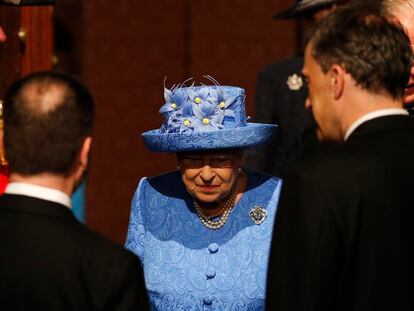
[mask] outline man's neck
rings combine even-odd
[[[376,110],[374,111],[369,113],[362,116],[358,119],[350,126],[345,134],[344,138],[345,142],[353,132],[354,131],[361,125],[371,120],[381,117],[389,116],[402,115],[407,115],[408,117],[408,112],[405,110],[401,108],[390,108],[386,109]]]
[[[403,109],[402,100],[395,100],[388,96],[381,94],[374,94],[366,91],[359,88],[354,88],[352,95],[347,97],[344,101],[342,105],[343,109],[342,114],[342,132],[344,136],[349,129],[356,121],[360,119],[364,116],[377,111],[388,109]]]
[[[30,184],[49,188],[58,190],[63,192],[70,196],[72,195],[74,184],[71,178],[59,175],[48,173],[42,173],[34,175],[23,175],[15,173],[10,173],[10,182],[15,182],[26,183]]]

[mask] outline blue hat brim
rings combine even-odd
[[[221,149],[234,148],[244,148],[265,143],[272,137],[278,125],[271,124],[253,123],[248,123],[244,126],[233,128],[227,128],[209,132],[165,133],[161,134],[159,129],[148,131],[142,134],[144,143],[149,150],[156,152],[167,152],[172,153],[188,151],[195,151]]]

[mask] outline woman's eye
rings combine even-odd
[[[184,158],[183,161],[184,165],[188,168],[199,168],[204,166],[207,165],[211,166],[213,168],[219,168],[232,167],[233,163],[233,158],[213,158],[209,159],[197,158]]]
[[[215,167],[228,167],[232,166],[232,159],[226,158],[220,158],[218,159],[212,159],[211,161],[211,165]]]
[[[203,159],[195,158],[185,158],[184,160],[184,164],[188,167],[198,167],[202,166],[204,161]]]

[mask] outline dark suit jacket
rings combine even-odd
[[[260,71],[255,96],[255,109],[254,122],[277,124],[278,126],[277,132],[268,145],[254,148],[248,158],[248,165],[258,170],[263,171],[276,176],[282,176],[286,169],[286,167],[303,155],[313,154],[319,146],[316,138],[314,122],[310,112],[305,107],[305,103],[307,95],[307,89],[304,83],[299,90],[293,90],[288,87],[287,81],[289,77],[295,74],[300,76],[303,65],[303,57],[294,57],[269,65]]]
[[[59,204],[26,196],[5,194],[0,199],[0,310],[147,310],[147,300],[141,267],[138,258],[128,251],[102,238],[79,223],[68,208]]]
[[[405,116],[387,116],[368,121],[359,127],[343,145],[297,164],[287,176],[283,187],[275,225],[268,276],[267,309],[281,311],[289,310],[342,311],[414,310],[413,287],[414,275],[413,271],[414,261],[412,254],[414,235],[414,197],[413,192],[414,170],[414,122]]]

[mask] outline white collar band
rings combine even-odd
[[[349,137],[355,130],[358,127],[364,123],[368,121],[379,117],[395,115],[408,115],[407,111],[401,108],[391,108],[387,109],[383,109],[375,111],[369,113],[364,115],[356,120],[348,129],[344,137],[344,141],[346,141]]]
[[[4,193],[10,194],[23,195],[45,200],[54,202],[65,206],[71,209],[71,200],[69,196],[65,193],[59,190],[51,188],[20,182],[10,182],[7,186]]]

